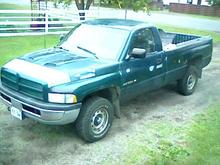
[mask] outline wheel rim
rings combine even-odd
[[[193,74],[189,75],[189,76],[187,80],[187,88],[188,90],[192,90],[194,87],[196,83],[196,76]]]
[[[102,107],[98,109],[97,109],[94,114],[93,114],[91,123],[92,131],[93,133],[97,135],[98,134],[102,133],[106,128],[108,124],[109,117],[106,107]]]

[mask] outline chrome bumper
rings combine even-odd
[[[59,105],[60,109],[61,110],[55,110],[51,109],[41,108],[37,106],[34,106],[18,99],[17,99],[2,91],[0,91],[0,98],[5,105],[7,106],[9,111],[12,106],[22,111],[23,116],[29,118],[30,118],[45,124],[58,125],[62,125],[74,122],[78,116],[78,115],[80,111],[81,103],[71,105],[71,109],[68,105],[68,109],[66,105]],[[52,107],[53,104],[51,103],[47,103],[51,106],[48,107]],[[54,106],[55,108],[57,104],[54,104]]]

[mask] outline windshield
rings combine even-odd
[[[59,46],[60,47],[66,50],[67,50],[78,53],[79,51],[80,55],[97,58],[104,59],[108,59],[115,60],[120,52],[122,48],[123,44],[124,45],[129,34],[129,31],[107,27],[90,25],[82,24],[71,33]]]

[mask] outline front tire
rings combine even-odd
[[[105,137],[110,128],[112,124],[113,118],[113,107],[111,103],[111,102],[106,99],[101,97],[96,96],[88,99],[84,102],[82,106],[81,111],[76,121],[76,128],[79,135],[81,137],[86,141],[90,142],[94,142],[99,140]]]
[[[178,89],[180,93],[187,96],[187,95],[191,95],[195,90],[198,80],[198,75],[197,68],[193,66],[189,66],[187,71],[183,78],[182,79],[178,81]]]

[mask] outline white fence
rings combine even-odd
[[[0,10],[0,37],[11,36],[37,35],[54,34],[61,34],[66,33],[78,23],[80,22],[83,17],[85,17],[85,20],[96,18],[97,18],[99,14],[97,10],[79,11],[75,10],[75,11],[60,10],[56,9],[53,9],[49,10],[42,11],[26,10]],[[80,16],[79,13],[83,13],[84,11],[85,15],[86,16]]]

